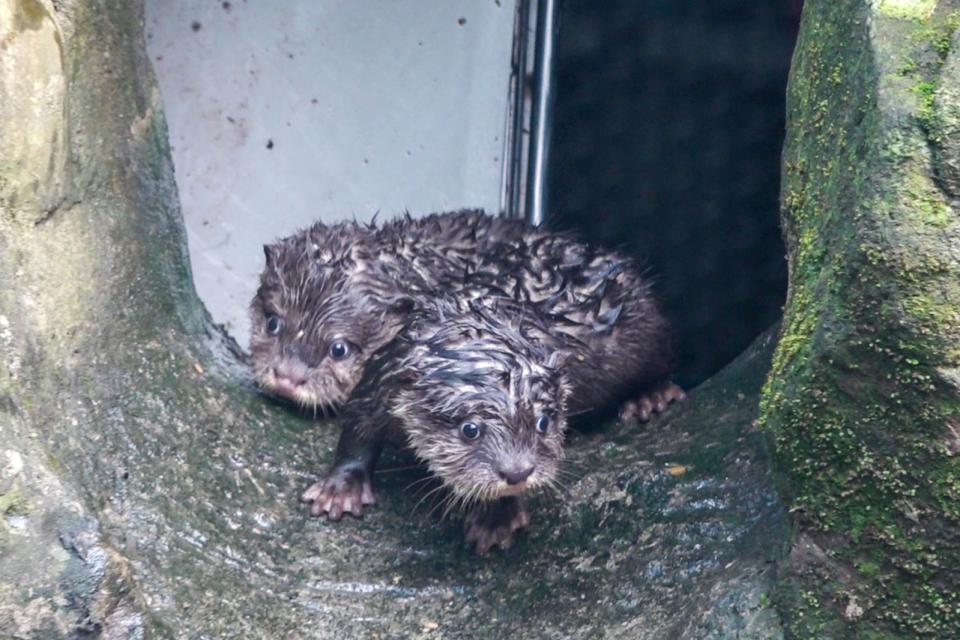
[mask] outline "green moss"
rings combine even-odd
[[[6,492],[0,495],[0,515],[11,514],[16,513],[23,514],[28,512],[28,504],[22,496],[17,488],[13,487]]]
[[[956,328],[960,322],[960,311],[948,300],[935,293],[915,293],[902,300],[903,310],[923,327],[934,332]]]
[[[937,95],[940,79],[940,73],[952,46],[954,34],[960,25],[960,12],[954,11],[938,19],[922,20],[905,40],[903,60],[898,69],[899,75],[916,77],[917,82],[910,88],[918,101],[915,117],[926,132],[929,140],[938,144],[943,142],[943,123],[937,105]]]
[[[936,0],[880,0],[877,4],[879,12],[890,17],[919,21],[923,21],[928,20],[936,7]]]
[[[917,97],[919,104],[916,114],[916,116],[924,128],[930,133],[936,135],[937,125],[937,116],[935,106],[935,95],[937,87],[933,82],[927,81],[921,81],[914,86],[912,90]]]
[[[931,474],[931,492],[939,507],[947,514],[960,522],[960,461],[942,466]]]
[[[772,438],[779,476],[797,521],[798,532],[834,551],[829,558],[796,559],[786,566],[781,609],[794,637],[944,637],[960,635],[960,613],[945,568],[960,563],[960,548],[946,541],[960,524],[958,468],[945,443],[944,425],[960,416],[957,400],[942,371],[959,366],[960,339],[960,264],[948,246],[960,231],[960,220],[934,181],[927,145],[939,139],[940,73],[958,23],[957,14],[909,14],[910,24],[886,25],[881,21],[896,13],[891,2],[878,6],[881,22],[867,29],[869,6],[862,2],[808,3],[788,93],[788,133],[785,147],[782,212],[790,256],[790,290],[781,339],[761,402],[761,421]],[[913,119],[899,117],[903,110],[880,108],[892,103],[912,109]],[[884,79],[879,69],[896,69],[896,80]]]
[[[951,49],[954,34],[960,26],[960,12],[953,11],[943,19],[934,23],[931,38],[934,48],[940,57],[941,62],[945,60]]]
[[[880,567],[877,563],[870,561],[864,561],[856,564],[857,570],[865,577],[869,578],[877,575],[880,571]]]

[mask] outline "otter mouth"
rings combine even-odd
[[[474,483],[467,481],[470,475],[469,470],[455,477],[434,472],[435,475],[455,498],[453,503],[459,503],[463,505],[494,502],[506,498],[529,497],[555,486],[550,474],[539,473],[522,482],[509,483],[503,480],[495,481],[491,479],[486,481],[479,480]]]
[[[305,384],[293,384],[284,380],[276,380],[270,389],[272,393],[286,397],[290,399],[305,403],[314,403],[314,394],[304,389]]]
[[[279,382],[272,384],[261,383],[262,388],[269,393],[280,398],[291,401],[299,405],[311,408],[319,407],[319,403],[315,394],[305,389],[301,386],[292,385],[288,383]]]
[[[278,377],[268,370],[258,377],[261,388],[272,395],[292,402],[301,407],[311,409],[325,409],[328,405],[331,406],[335,403],[322,401],[322,396],[309,379],[298,381],[292,381],[286,378]]]
[[[497,498],[510,497],[516,497],[537,492],[544,486],[544,478],[548,477],[539,472],[526,479],[518,482],[509,482],[505,480],[501,480],[493,485],[493,492]]]
[[[531,488],[532,488],[529,482],[525,481],[518,484],[508,484],[504,481],[497,486],[499,497],[513,497],[522,495],[530,492]]]

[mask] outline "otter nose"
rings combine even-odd
[[[516,485],[525,481],[534,471],[534,467],[532,466],[519,470],[506,470],[502,469],[498,470],[500,477],[506,481],[508,485]]]
[[[283,367],[274,367],[273,371],[274,375],[279,382],[288,384],[291,386],[299,386],[305,383],[307,379],[305,374],[302,372]]]

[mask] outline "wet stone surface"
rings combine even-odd
[[[443,515],[441,505],[423,497],[435,486],[405,453],[387,452],[375,481],[378,503],[362,520],[347,518],[338,523],[309,517],[298,495],[330,461],[337,436],[336,425],[305,420],[237,385],[235,379],[208,374],[183,397],[157,367],[140,369],[141,380],[78,420],[97,424],[98,432],[82,439],[66,438],[54,447],[68,477],[78,477],[100,529],[84,524],[84,544],[99,551],[87,566],[92,584],[119,593],[84,624],[130,636],[130,620],[138,621],[138,632],[176,637],[311,638],[369,637],[482,638],[496,637],[771,638],[780,634],[776,615],[765,606],[786,532],[783,511],[773,491],[760,435],[754,426],[757,393],[769,361],[768,338],[666,415],[642,427],[604,426],[571,435],[563,492],[532,500],[532,527],[509,549],[478,558],[463,545],[461,515]],[[138,617],[119,591],[131,587],[142,615]],[[89,612],[93,596],[66,606]],[[108,618],[113,610],[125,612],[119,627]],[[58,536],[65,549],[71,537],[68,530]]]

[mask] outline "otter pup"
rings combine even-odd
[[[415,220],[404,216],[379,228],[354,222],[343,222],[331,225],[320,223],[264,248],[266,262],[258,291],[251,304],[251,351],[256,379],[265,390],[309,408],[335,409],[342,405],[360,379],[366,359],[395,336],[418,301],[428,299],[440,291],[451,291],[463,286],[462,274],[470,269],[482,244],[519,233],[520,228],[510,221],[487,216],[478,211],[464,211],[453,214],[436,214]]]
[[[419,218],[402,217],[378,227],[353,222],[318,224],[265,248],[266,267],[251,307],[252,325],[251,349],[256,377],[265,390],[311,408],[334,409],[342,405],[356,386],[371,355],[397,335],[412,313],[441,292],[462,297],[502,297],[522,301],[548,319],[549,333],[566,342],[573,355],[566,371],[572,387],[571,412],[580,413],[623,399],[621,418],[627,421],[644,420],[684,396],[682,390],[669,382],[669,354],[666,322],[659,311],[647,283],[631,260],[616,252],[594,249],[569,237],[469,209]]]
[[[461,298],[438,298],[423,303],[396,338],[372,356],[342,417],[343,429],[332,469],[326,479],[310,487],[303,496],[315,516],[325,512],[335,521],[345,513],[360,517],[364,506],[375,503],[371,483],[377,458],[385,439],[406,444],[446,486],[451,506],[467,507],[465,538],[482,555],[495,545],[508,547],[515,531],[528,525],[530,519],[522,498],[529,492],[554,485],[562,457],[569,386],[562,365],[565,357],[539,318],[511,300],[472,301]]]

